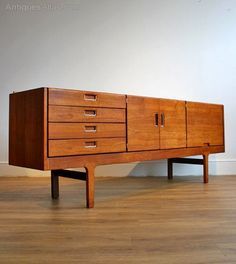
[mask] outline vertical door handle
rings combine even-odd
[[[161,127],[164,127],[165,125],[165,117],[164,113],[161,113]]]
[[[154,118],[154,122],[156,127],[158,127],[159,123],[158,117],[159,119],[158,115],[158,111],[156,114],[155,112]]]

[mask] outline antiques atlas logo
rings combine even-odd
[[[48,11],[58,11],[68,9],[77,11],[78,9],[78,0],[77,4],[67,4],[63,3],[51,4],[46,3],[44,4],[9,4],[9,3],[5,6],[5,10],[13,12],[18,12],[16,11],[23,12],[31,12],[47,10]]]

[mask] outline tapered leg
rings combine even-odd
[[[168,161],[168,178],[169,180],[173,179],[173,161],[172,163],[171,159],[168,159],[167,163]]]
[[[84,169],[86,169],[86,196],[87,208],[93,208],[94,206],[94,175],[95,167],[93,166],[88,166]]]
[[[208,183],[208,154],[204,154],[203,157],[203,175],[204,183]]]
[[[52,199],[58,199],[59,195],[59,176],[55,175],[55,174],[52,170],[51,173],[51,195]]]

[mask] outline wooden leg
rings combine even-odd
[[[204,183],[208,183],[208,154],[204,154],[203,157],[203,175]]]
[[[169,180],[173,179],[173,163],[171,159],[168,159],[167,164],[168,162],[168,178]]]
[[[94,175],[95,167],[93,166],[87,166],[89,167],[85,167],[86,171],[86,194],[87,208],[93,208],[94,206]]]
[[[59,176],[54,173],[54,171],[51,171],[51,195],[52,199],[58,199],[59,195]]]
[[[205,153],[207,154],[203,154],[203,159],[185,158],[174,158],[168,159],[168,179],[172,179],[173,177],[173,163],[188,164],[202,165],[203,167],[203,175],[204,183],[208,183],[208,161],[209,153]]]

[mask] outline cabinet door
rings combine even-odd
[[[187,105],[187,146],[192,147],[208,145],[224,145],[224,132],[223,105],[200,103],[188,102]]]
[[[146,150],[159,149],[159,128],[158,121],[159,103],[159,99],[150,98],[133,96],[128,96],[127,111],[127,125],[128,147],[128,151]]]
[[[162,149],[181,148],[186,147],[186,110],[185,101],[174,100],[164,99],[160,99],[160,113],[161,117],[160,136],[160,148]]]

